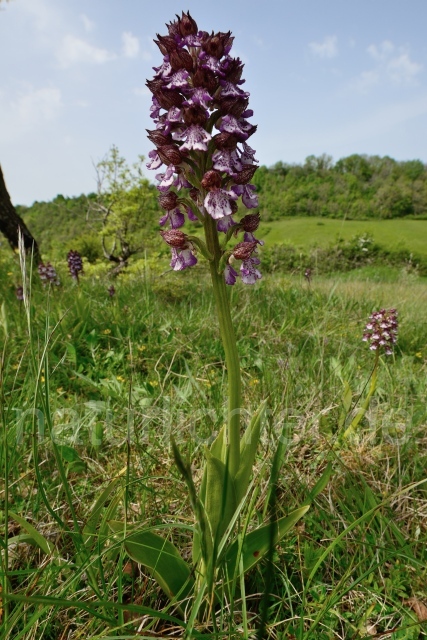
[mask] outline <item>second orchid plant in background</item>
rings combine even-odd
[[[148,168],[160,171],[156,176],[160,204],[165,212],[160,221],[162,238],[171,248],[171,268],[181,270],[194,266],[201,257],[208,261],[228,376],[228,420],[210,447],[206,448],[201,487],[196,491],[190,471],[173,442],[175,460],[187,483],[195,516],[192,556],[192,564],[185,562],[171,542],[149,530],[132,533],[124,541],[126,553],[149,569],[168,596],[184,611],[189,602],[205,615],[217,601],[218,592],[231,598],[231,585],[240,584],[237,579],[266,555],[271,548],[308,510],[307,504],[270,524],[265,524],[244,535],[239,526],[239,515],[247,497],[260,434],[263,406],[257,411],[241,436],[241,418],[242,411],[240,363],[226,285],[234,285],[239,277],[246,284],[254,284],[260,277],[257,249],[262,242],[254,236],[260,220],[259,213],[245,213],[237,218],[239,197],[244,208],[253,210],[259,205],[254,187],[250,182],[257,168],[254,151],[247,142],[257,128],[247,120],[254,114],[249,108],[249,93],[241,89],[243,65],[240,59],[231,56],[233,38],[230,32],[209,33],[200,30],[188,12],[168,25],[168,33],[155,41],[163,55],[163,61],[147,84],[153,95],[151,113],[155,126],[147,135],[155,147],[149,154]],[[182,231],[187,220],[201,222],[204,232],[204,239]],[[324,486],[326,475],[312,494]],[[116,522],[113,527],[117,531],[123,530],[123,526]]]

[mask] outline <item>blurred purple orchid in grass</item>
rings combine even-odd
[[[372,313],[366,326],[363,337],[363,341],[370,343],[370,350],[378,352],[383,348],[386,355],[392,355],[394,346],[397,342],[398,326],[397,312],[396,309],[383,309]]]

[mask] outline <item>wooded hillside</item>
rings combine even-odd
[[[266,221],[279,219],[285,216],[320,216],[353,219],[380,218],[384,219],[408,216],[419,218],[427,218],[427,167],[419,160],[400,162],[388,157],[354,155],[339,160],[334,164],[330,156],[323,155],[319,157],[309,156],[303,165],[279,162],[269,168],[262,166],[255,175],[253,181],[258,190],[261,216]]]

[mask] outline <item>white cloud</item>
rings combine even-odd
[[[55,87],[49,87],[35,88],[30,85],[25,85],[18,94],[12,95],[11,88],[0,94],[0,120],[2,124],[0,131],[0,145],[13,144],[23,139],[32,131],[40,131],[44,126],[57,118],[63,105],[61,91]]]
[[[95,26],[95,23],[88,18],[85,14],[81,14],[79,17],[83,24],[85,31],[88,33],[92,32]]]
[[[64,38],[57,54],[58,60],[63,69],[79,63],[103,64],[116,58],[116,55],[106,49],[97,47],[83,40],[72,35],[67,35]]]
[[[44,0],[21,0],[17,5],[18,10],[34,19],[34,25],[37,31],[41,32],[45,32],[53,28],[58,22],[58,16],[55,8],[49,5],[49,3]]]
[[[423,69],[423,65],[412,60],[406,47],[397,47],[390,40],[386,40],[378,45],[372,44],[367,48],[367,52],[376,64],[374,68],[370,70],[362,72],[352,83],[353,88],[357,88],[365,92],[375,84],[382,82],[387,82],[399,85],[405,85],[416,84],[418,75]]]
[[[422,71],[423,67],[422,65],[411,60],[408,52],[404,52],[389,61],[387,68],[388,74],[391,80],[399,84],[410,84],[414,82],[417,75]]]
[[[122,32],[122,47],[123,55],[129,58],[133,58],[137,56],[140,48],[139,39],[130,32]]]
[[[366,93],[373,87],[379,83],[380,79],[380,75],[378,71],[375,70],[363,71],[357,78],[355,78],[350,84],[350,88],[351,88],[361,93]]]
[[[371,44],[373,45],[368,46],[367,51],[371,56],[374,59],[378,61],[382,61],[388,58],[393,52],[395,48],[393,43],[387,40],[378,45]]]
[[[323,58],[332,58],[338,55],[337,36],[326,36],[322,42],[313,42],[309,43],[309,47],[313,55]]]
[[[30,89],[27,93],[22,95],[14,102],[13,107],[22,125],[32,126],[42,121],[51,121],[57,114],[62,105],[61,90],[53,88]]]

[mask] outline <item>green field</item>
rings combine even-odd
[[[281,220],[262,224],[258,235],[265,240],[266,246],[270,246],[274,244],[289,243],[306,248],[313,245],[326,246],[338,238],[348,240],[355,236],[360,236],[367,233],[371,235],[375,241],[389,249],[405,248],[419,255],[427,256],[427,220],[398,219],[388,220],[371,220],[367,221],[349,220],[309,217],[289,217]]]
[[[319,276],[309,285],[303,277],[266,274],[255,287],[234,286],[230,294],[241,362],[244,406],[251,414],[266,398],[268,413],[254,471],[254,483],[240,517],[252,531],[266,515],[272,460],[280,451],[280,472],[275,487],[277,516],[283,516],[304,503],[329,462],[334,473],[299,525],[287,534],[267,565],[264,561],[238,580],[232,601],[218,603],[190,635],[183,635],[192,611],[178,612],[144,569],[130,563],[120,537],[111,533],[107,522],[126,519],[129,526],[166,535],[188,559],[194,519],[185,482],[175,466],[169,439],[173,434],[199,485],[205,440],[223,424],[227,376],[209,281],[203,270],[134,276],[116,280],[116,296],[110,300],[106,276],[84,274],[76,287],[62,269],[62,287],[49,292],[34,278],[28,316],[10,284],[20,276],[11,258],[0,264],[0,293],[3,304],[0,320],[1,359],[0,522],[2,589],[8,600],[2,640],[60,640],[66,628],[68,640],[145,637],[255,638],[266,584],[271,593],[264,639],[355,640],[404,628],[395,638],[423,639],[423,627],[410,604],[427,600],[426,440],[427,286],[421,278],[398,274],[394,283]],[[398,308],[400,321],[399,339],[394,356],[380,358],[377,389],[369,408],[349,441],[342,437],[366,397],[375,356],[361,339],[369,313],[384,306]]]

